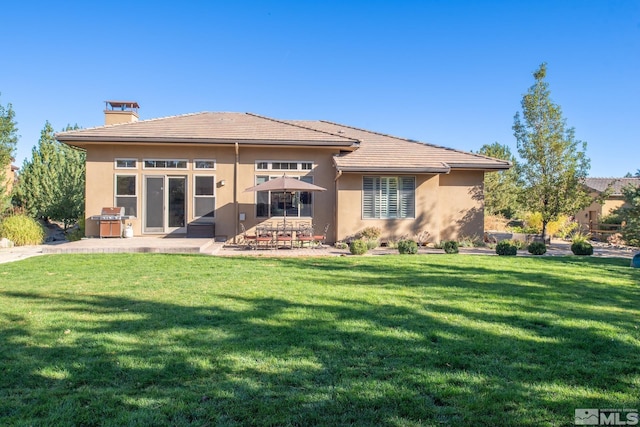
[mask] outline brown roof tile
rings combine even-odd
[[[337,169],[345,171],[368,171],[372,172],[388,170],[412,172],[437,173],[447,173],[451,169],[471,169],[500,170],[509,169],[512,165],[507,161],[494,159],[484,156],[430,144],[418,142],[326,121],[287,121],[289,122],[359,140],[361,146],[353,152],[335,158]]]
[[[607,188],[611,187],[612,192],[611,194],[615,196],[622,196],[622,188],[631,185],[638,187],[640,187],[640,178],[602,178],[590,177],[585,179],[585,185],[590,188],[596,191],[600,192],[604,192]]]
[[[358,142],[346,137],[293,125],[280,121],[248,113],[224,113],[202,112],[197,113],[174,116],[65,132],[55,134],[58,140],[70,144],[88,142],[155,142],[178,143],[249,143],[295,145],[320,145],[349,147]]]

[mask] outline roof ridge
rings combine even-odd
[[[347,125],[342,124],[326,120],[320,120],[320,122],[331,124],[369,133],[399,140],[411,143],[429,146],[436,148],[444,149],[458,153],[474,156],[490,160],[499,161],[506,163],[504,164],[513,165],[510,161],[494,158],[471,152],[455,149],[448,147],[426,142],[418,141],[411,139],[369,130]]]
[[[108,125],[92,126],[94,127],[76,129],[68,131],[59,132],[55,135],[61,134],[76,133],[74,132],[92,130],[106,128],[110,128],[138,123],[151,122],[165,119],[182,117],[191,116],[210,113],[207,111],[200,111],[202,112],[189,113],[174,115],[160,117],[140,120],[133,122],[129,122],[117,123]]]
[[[278,123],[284,124],[295,127],[320,133],[338,137],[344,139],[355,142],[359,144],[360,140],[352,138],[346,137],[346,136],[330,132],[320,130],[305,126],[300,125],[294,122],[296,120],[286,120],[276,119],[261,115],[253,113],[248,112],[245,114],[260,118]]]

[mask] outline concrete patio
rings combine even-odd
[[[122,253],[149,253],[194,254],[221,256],[294,257],[305,256],[345,256],[350,254],[348,249],[340,249],[326,245],[320,248],[268,249],[249,250],[245,245],[232,245],[221,242],[216,242],[209,238],[133,237],[135,238],[93,238],[70,242],[9,248],[0,248],[0,263],[16,261],[39,255],[52,254]],[[638,249],[613,247],[601,244],[594,243],[594,257],[614,257],[631,259]],[[572,255],[569,242],[554,239],[549,246],[546,256],[563,256]],[[478,248],[460,248],[460,254],[467,255],[495,255],[495,250],[487,247]],[[367,256],[377,256],[398,254],[397,249],[380,247],[368,252]],[[419,254],[443,254],[442,249],[428,248],[420,248]],[[525,250],[519,250],[517,256],[532,256]]]

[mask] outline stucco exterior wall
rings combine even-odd
[[[135,236],[145,235],[143,224],[144,200],[144,180],[146,176],[185,176],[187,184],[186,195],[187,204],[186,222],[195,221],[193,206],[195,175],[215,175],[215,221],[216,236],[232,240],[236,233],[236,215],[242,213],[246,219],[242,222],[248,230],[263,222],[281,221],[282,217],[256,218],[256,193],[243,191],[256,184],[255,175],[279,176],[285,173],[291,176],[312,175],[314,184],[324,187],[328,191],[313,194],[313,218],[288,218],[288,221],[312,220],[320,228],[327,223],[334,224],[335,187],[333,178],[335,174],[332,159],[336,149],[289,148],[264,148],[240,146],[238,156],[237,196],[234,192],[234,172],[236,157],[234,145],[214,146],[181,145],[177,147],[157,145],[87,145],[86,206],[86,216],[99,215],[103,207],[116,206],[115,181],[117,175],[137,175],[137,217],[126,221],[132,224]],[[268,171],[256,170],[256,161],[286,161],[313,162],[314,166],[311,171]],[[143,169],[143,159],[172,159],[187,160],[187,169]],[[195,170],[192,164],[195,159],[216,160],[216,170]],[[137,159],[136,169],[116,169],[115,159]],[[86,236],[99,236],[98,222],[86,219]],[[333,241],[334,232],[330,231],[329,240]],[[235,206],[235,196],[238,202],[238,212]]]
[[[338,181],[337,224],[337,240],[347,239],[366,227],[379,227],[382,231],[381,239],[396,240],[404,236],[411,238],[424,231],[429,232],[429,241],[434,242],[465,236],[476,236],[481,237],[483,233],[484,209],[482,190],[484,175],[482,171],[454,171],[447,175],[414,175],[416,180],[415,205],[415,218],[397,219],[362,219],[362,176],[375,174],[343,174]],[[400,176],[398,175],[379,175],[383,176]]]
[[[437,214],[440,219],[440,240],[454,240],[460,237],[482,237],[484,233],[484,202],[483,191],[484,173],[480,171],[454,171],[449,174],[440,176],[439,189],[439,202]]]
[[[583,229],[588,230],[592,227],[596,227],[599,222],[601,217],[612,214],[611,213],[616,209],[627,205],[624,199],[620,196],[611,196],[602,203],[594,201],[587,207],[575,214],[576,221],[580,224]],[[589,195],[594,198],[598,196],[598,193],[594,192]]]
[[[2,181],[0,187],[4,188],[7,193],[11,192],[16,176],[11,163],[10,163],[0,169],[0,178]]]

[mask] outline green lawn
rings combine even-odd
[[[199,425],[367,425],[400,426],[441,425],[508,426],[573,425],[575,408],[638,408],[640,404],[640,271],[629,268],[629,260],[586,258],[458,256],[439,255],[318,258],[225,258],[175,255],[115,254],[42,256],[0,266],[0,425]]]

